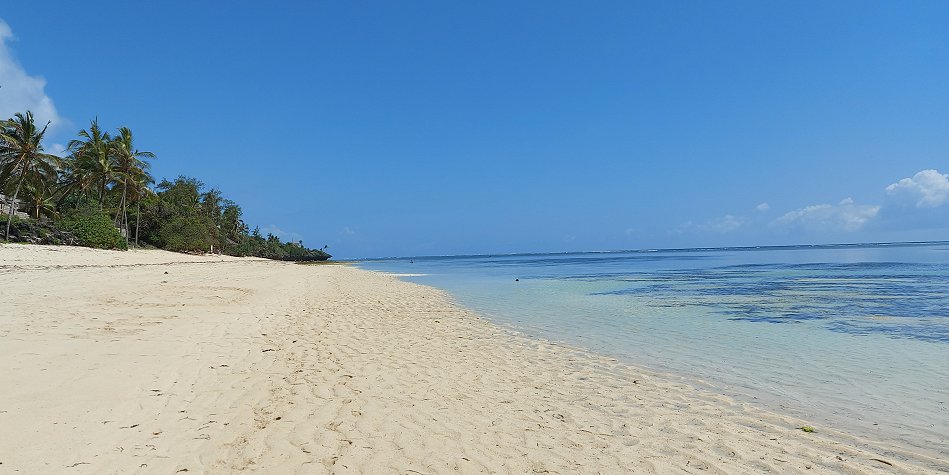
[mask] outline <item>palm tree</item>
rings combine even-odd
[[[74,205],[77,209],[82,203],[83,199],[87,197],[90,185],[88,175],[79,160],[75,153],[69,153],[63,160],[63,164],[61,172],[62,178],[58,191],[60,202],[75,194],[76,196]]]
[[[154,179],[149,173],[145,172],[134,182],[135,186],[132,190],[134,194],[136,205],[136,218],[135,241],[135,246],[139,246],[139,236],[141,217],[141,205],[142,201],[145,197],[150,195],[154,196],[155,192],[147,186],[154,183]]]
[[[225,241],[230,241],[235,244],[239,244],[243,236],[247,234],[247,225],[241,220],[242,212],[240,206],[230,200],[223,200],[223,205],[221,213],[221,223],[220,225]]]
[[[15,203],[21,188],[26,181],[42,181],[42,177],[55,176],[60,165],[60,158],[43,152],[42,140],[49,125],[49,121],[40,131],[36,126],[32,112],[28,110],[25,115],[18,112],[15,117],[6,121],[0,125],[0,187],[8,188],[11,179],[16,183],[13,195],[9,205],[7,224],[4,237],[8,242]]]
[[[107,132],[103,132],[99,126],[96,118],[91,123],[90,128],[81,130],[78,134],[80,139],[71,140],[67,148],[71,153],[68,182],[69,187],[84,193],[94,187],[97,193],[97,197],[100,208],[103,204],[109,183],[114,181],[115,176],[110,155],[111,148],[110,144],[111,138]]]
[[[123,127],[118,130],[119,134],[110,142],[110,150],[114,173],[114,177],[122,184],[122,196],[120,202],[121,216],[117,212],[116,221],[121,221],[122,227],[125,231],[126,241],[128,243],[129,234],[128,230],[127,199],[129,195],[130,184],[134,186],[148,175],[147,170],[151,165],[143,159],[155,158],[155,153],[137,150],[134,146],[132,131],[128,127]]]
[[[26,192],[25,202],[29,203],[29,208],[34,218],[39,219],[41,214],[53,218],[56,214],[55,204],[52,198],[57,190],[57,186],[59,178],[59,169],[44,168],[29,177],[24,181],[22,191]],[[57,168],[61,168],[61,160],[57,158],[58,164]]]

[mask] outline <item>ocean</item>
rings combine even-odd
[[[362,261],[359,267],[404,275],[403,279],[444,289],[461,304],[493,322],[532,337],[561,342],[605,354],[775,412],[799,417],[815,428],[830,427],[886,444],[949,460],[949,242],[696,249],[399,258]]]

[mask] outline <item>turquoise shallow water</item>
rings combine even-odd
[[[680,375],[697,384],[777,412],[801,417],[816,427],[830,426],[879,441],[949,460],[949,242],[923,245],[885,245],[636,251],[624,252],[488,256],[427,257],[365,261],[363,268],[405,274],[424,274],[406,279],[448,290],[459,302],[496,322],[532,336],[564,342],[617,357],[656,370]]]

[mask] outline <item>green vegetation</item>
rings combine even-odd
[[[118,229],[113,224],[110,218],[105,212],[93,207],[68,212],[59,223],[61,228],[72,233],[77,238],[80,245],[88,247],[104,249],[115,249],[128,250],[128,244]]]
[[[81,245],[80,241],[75,235],[56,226],[49,220],[23,219],[14,217],[11,223],[10,232],[12,241],[40,244],[65,245]],[[4,215],[0,215],[0,229],[7,229],[8,216]]]
[[[274,236],[268,235],[265,239],[261,234],[257,228],[250,235],[248,239],[246,239],[237,247],[236,254],[243,256],[256,256],[274,259],[294,261],[317,261],[326,260],[320,257],[326,254],[324,249],[308,249],[303,246],[302,241],[297,243],[289,242],[283,243]]]
[[[17,113],[14,118],[4,121],[0,129],[0,188],[7,192],[7,188],[14,188],[9,205],[5,236],[8,240],[15,209],[14,205],[25,185],[27,189],[39,190],[36,194],[40,201],[45,200],[46,185],[56,179],[59,166],[59,158],[43,152],[42,141],[49,123],[40,130],[36,127],[32,113],[28,111],[26,114]]]
[[[77,139],[70,141],[65,158],[45,153],[42,144],[48,123],[41,129],[37,127],[31,111],[0,122],[0,194],[7,196],[0,222],[4,230],[3,239],[7,241],[80,245],[108,249],[126,249],[131,246],[151,246],[179,252],[218,252],[239,256],[253,256],[292,261],[321,261],[332,257],[323,249],[308,249],[300,242],[284,242],[272,235],[262,236],[257,228],[250,232],[243,220],[240,206],[225,198],[220,190],[208,188],[198,179],[181,176],[172,181],[162,179],[156,186],[150,172],[150,160],[156,158],[154,153],[137,149],[131,129],[122,126],[113,137],[99,127],[97,119],[91,122],[89,128],[79,131]]]

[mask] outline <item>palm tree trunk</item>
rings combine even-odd
[[[135,246],[138,247],[139,245],[139,236],[140,214],[140,209],[141,195],[139,195],[139,198],[137,202],[137,208],[136,225],[135,242]]]
[[[40,216],[40,211],[42,207],[42,205],[45,201],[44,193],[42,194],[38,194],[36,203],[35,211],[36,211],[35,215],[35,219],[39,220]]]
[[[121,228],[122,220],[122,213],[124,206],[125,195],[126,189],[124,185],[124,180],[123,182],[123,194],[121,199],[113,222],[114,222],[115,226]]]
[[[16,200],[25,175],[20,177],[18,181],[16,189],[14,194],[9,204],[9,210],[8,217],[5,234],[5,240],[9,243],[10,231],[14,210],[14,204]]]
[[[126,244],[127,248],[130,241],[130,231],[128,227],[128,222],[127,211],[125,210],[126,206],[123,206],[123,228],[125,232]]]
[[[128,179],[126,178],[123,182],[122,210],[123,220],[123,228],[125,232],[125,238],[127,247],[129,243],[129,235],[127,213],[127,203],[126,203],[128,183],[127,184]]]

